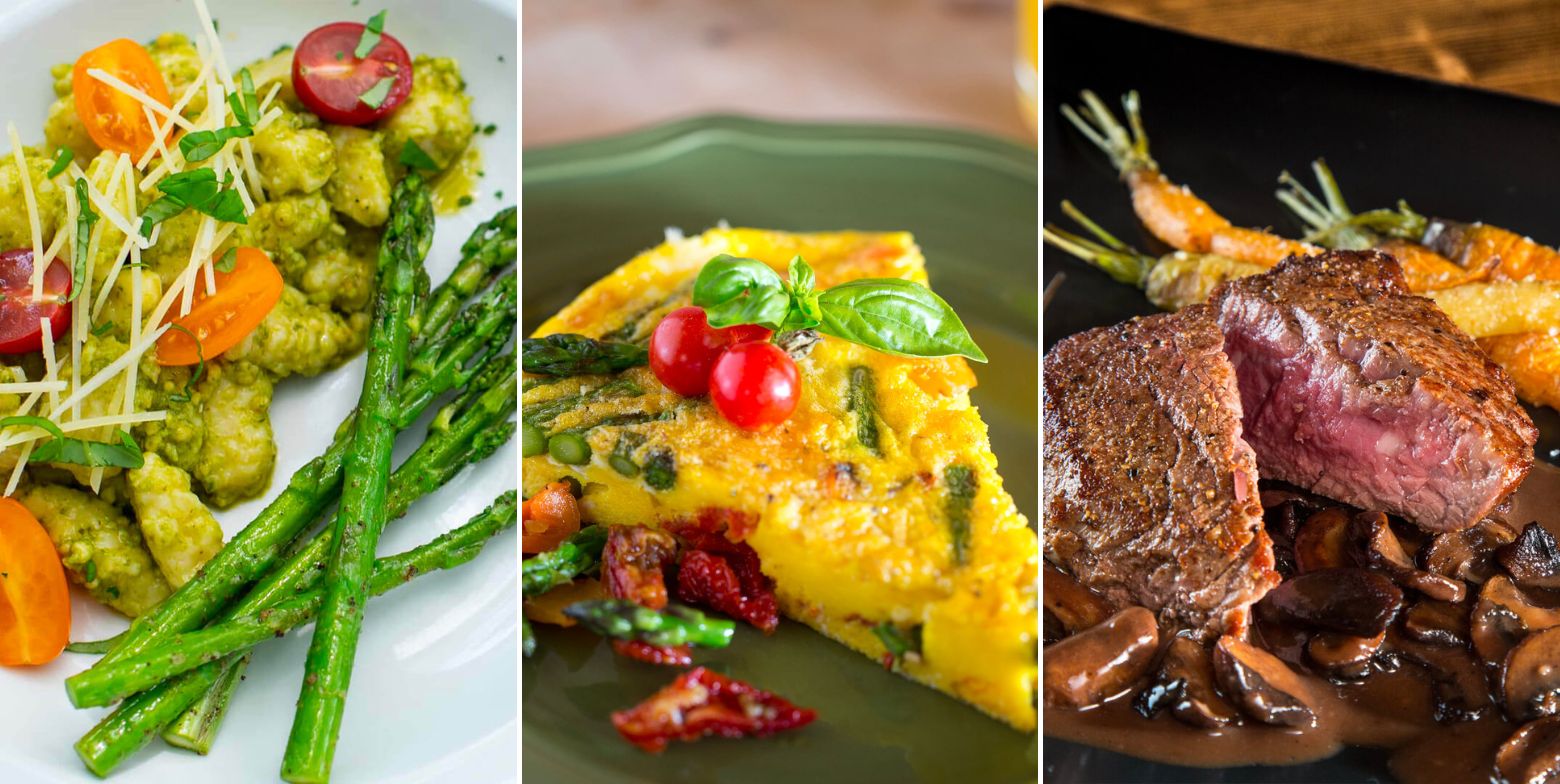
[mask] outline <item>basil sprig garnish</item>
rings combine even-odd
[[[75,244],[73,249],[72,270],[72,288],[65,302],[71,302],[77,297],[85,284],[89,257],[91,230],[99,218],[91,205],[87,181],[79,176],[74,182],[74,189],[78,203]]]
[[[69,437],[53,422],[43,417],[15,415],[0,418],[0,428],[15,426],[28,426],[46,430],[53,438],[36,445],[29,459],[38,462],[79,465],[89,467],[141,468],[144,464],[144,455],[138,444],[122,429],[115,428],[120,443],[106,443]]]
[[[253,136],[254,132],[252,127],[244,125],[234,125],[215,130],[197,131],[188,133],[179,139],[179,149],[186,161],[192,163],[202,162],[216,155],[225,145],[227,141],[236,138],[243,138]]]
[[[150,237],[154,225],[177,215],[188,208],[225,222],[248,224],[242,200],[236,190],[221,187],[232,182],[232,174],[219,183],[214,171],[208,168],[201,168],[170,175],[158,182],[158,187],[164,195],[150,203],[142,214],[140,233],[143,237]]]
[[[704,309],[711,327],[725,327],[740,324],[757,324],[779,332],[809,329],[893,355],[916,357],[963,356],[979,362],[988,361],[952,308],[928,287],[899,278],[855,279],[818,292],[813,271],[799,255],[790,262],[788,282],[762,261],[722,254],[704,265],[694,283],[692,303]]]

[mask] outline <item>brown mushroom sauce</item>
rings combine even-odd
[[[1063,571],[1046,565],[1044,593],[1048,621],[1044,665],[1044,730],[1049,735],[1168,763],[1214,767],[1298,763],[1325,758],[1350,745],[1389,749],[1392,772],[1406,784],[1504,783],[1560,784],[1560,565],[1552,523],[1519,523],[1521,509],[1508,508],[1466,530],[1432,535],[1378,512],[1360,512],[1281,485],[1264,485],[1261,497],[1282,583],[1256,604],[1248,640],[1226,635],[1207,647],[1156,622],[1145,608],[1114,608]]]

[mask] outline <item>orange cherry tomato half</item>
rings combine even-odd
[[[253,247],[237,248],[233,271],[215,273],[215,293],[207,296],[203,277],[198,277],[191,311],[171,321],[181,329],[170,329],[159,338],[156,351],[156,361],[163,366],[191,365],[217,357],[236,345],[260,324],[280,299],[284,285],[281,275],[265,253]]]
[[[74,65],[72,83],[77,113],[90,137],[100,147],[108,151],[128,153],[138,158],[155,142],[156,133],[142,102],[89,75],[88,70],[100,69],[142,92],[166,107],[171,106],[171,99],[163,76],[144,46],[128,39],[118,39],[83,54]]]
[[[577,501],[566,483],[550,483],[522,504],[522,552],[527,554],[545,552],[553,549],[580,529],[580,513]]]
[[[64,568],[48,534],[39,522],[24,506],[11,498],[0,498],[0,665],[11,666],[44,664],[55,658],[67,644],[71,622],[71,606]]]

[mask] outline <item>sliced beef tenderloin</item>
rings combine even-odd
[[[1162,627],[1191,630],[1204,641],[1245,629],[1250,606],[1278,582],[1271,541],[1264,530],[1253,451],[1242,439],[1241,406],[1234,370],[1222,351],[1223,339],[1210,308],[1196,306],[1175,313],[1151,316],[1070,336],[1051,349],[1044,358],[1044,531],[1047,556],[1118,607],[1139,604],[1157,612]]]
[[[1240,387],[1245,437],[1255,450],[1263,477],[1286,481],[1361,508],[1390,511],[1432,531],[1463,529],[1481,519],[1514,490],[1530,469],[1537,430],[1518,402],[1511,381],[1432,301],[1409,293],[1399,265],[1391,256],[1373,251],[1338,251],[1286,259],[1267,273],[1223,284],[1211,298]]]

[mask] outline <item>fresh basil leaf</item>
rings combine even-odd
[[[230,273],[235,269],[237,246],[228,249],[214,264],[214,269],[219,272]]]
[[[383,27],[387,13],[386,9],[381,11],[369,19],[354,51],[354,56],[360,60],[366,58],[378,45],[382,37]]]
[[[214,170],[207,168],[199,168],[170,175],[158,182],[159,190],[188,206],[203,204],[214,198],[220,188]]]
[[[179,214],[186,208],[185,203],[172,196],[164,195],[150,203],[142,213],[139,233],[144,238],[150,238],[154,226]]]
[[[43,429],[51,435],[51,439],[36,445],[30,459],[39,462],[80,465],[90,467],[141,468],[144,464],[144,454],[134,440],[123,429],[115,429],[121,441],[117,444],[89,441],[68,437],[55,423],[42,417],[30,416],[8,416],[0,420],[0,428],[11,426],[28,426]]]
[[[70,293],[66,298],[66,302],[74,301],[85,284],[89,257],[91,231],[99,217],[91,207],[87,184],[85,178],[76,178],[74,186],[78,202],[78,210],[75,243],[72,262],[72,285]]]
[[[215,197],[202,204],[191,204],[192,208],[202,213],[222,221],[227,222],[247,225],[247,218],[245,214],[242,199],[236,191],[229,189],[220,191]]]
[[[983,363],[986,358],[951,307],[927,287],[904,279],[856,279],[821,292],[819,299],[821,322],[817,329],[822,333],[895,355],[921,357],[964,356]]]
[[[94,326],[90,331],[92,336],[101,337],[109,333],[115,327],[115,323],[110,320]]]
[[[401,164],[414,169],[418,169],[430,172],[437,172],[439,168],[438,164],[414,140],[408,139],[400,152],[398,159]]]
[[[802,257],[798,255],[791,260],[788,270],[789,282],[793,292],[800,296],[813,290],[815,286],[815,273]]]
[[[240,89],[228,96],[228,102],[237,123],[242,126],[251,128],[259,122],[259,102],[251,74],[247,68],[242,68],[239,73],[240,81]]]
[[[694,305],[704,308],[711,326],[724,327],[740,324],[757,324],[776,330],[785,323],[791,304],[791,296],[784,282],[774,270],[758,260],[721,254],[704,265],[694,283],[692,299]]]
[[[384,77],[359,96],[359,101],[372,109],[379,109],[388,96],[391,88],[395,82],[395,77]]]
[[[46,174],[47,179],[53,179],[66,170],[74,157],[73,152],[68,148],[61,147],[58,152],[57,156],[53,164]]]
[[[13,415],[0,418],[0,428],[16,426],[33,427],[44,430],[56,438],[65,438],[64,432],[52,421],[44,417],[23,415]]]
[[[189,133],[180,138],[179,144],[180,152],[189,163],[197,163],[206,160],[218,154],[229,139],[249,137],[254,133],[253,128],[243,125],[225,127],[217,130],[198,131]]]
[[[195,344],[198,362],[196,369],[185,382],[182,392],[169,395],[168,399],[173,402],[180,403],[188,403],[192,398],[194,385],[203,377],[206,363],[204,356],[203,344],[200,337],[186,327],[177,323],[170,323],[168,328],[181,332],[189,337]]]

